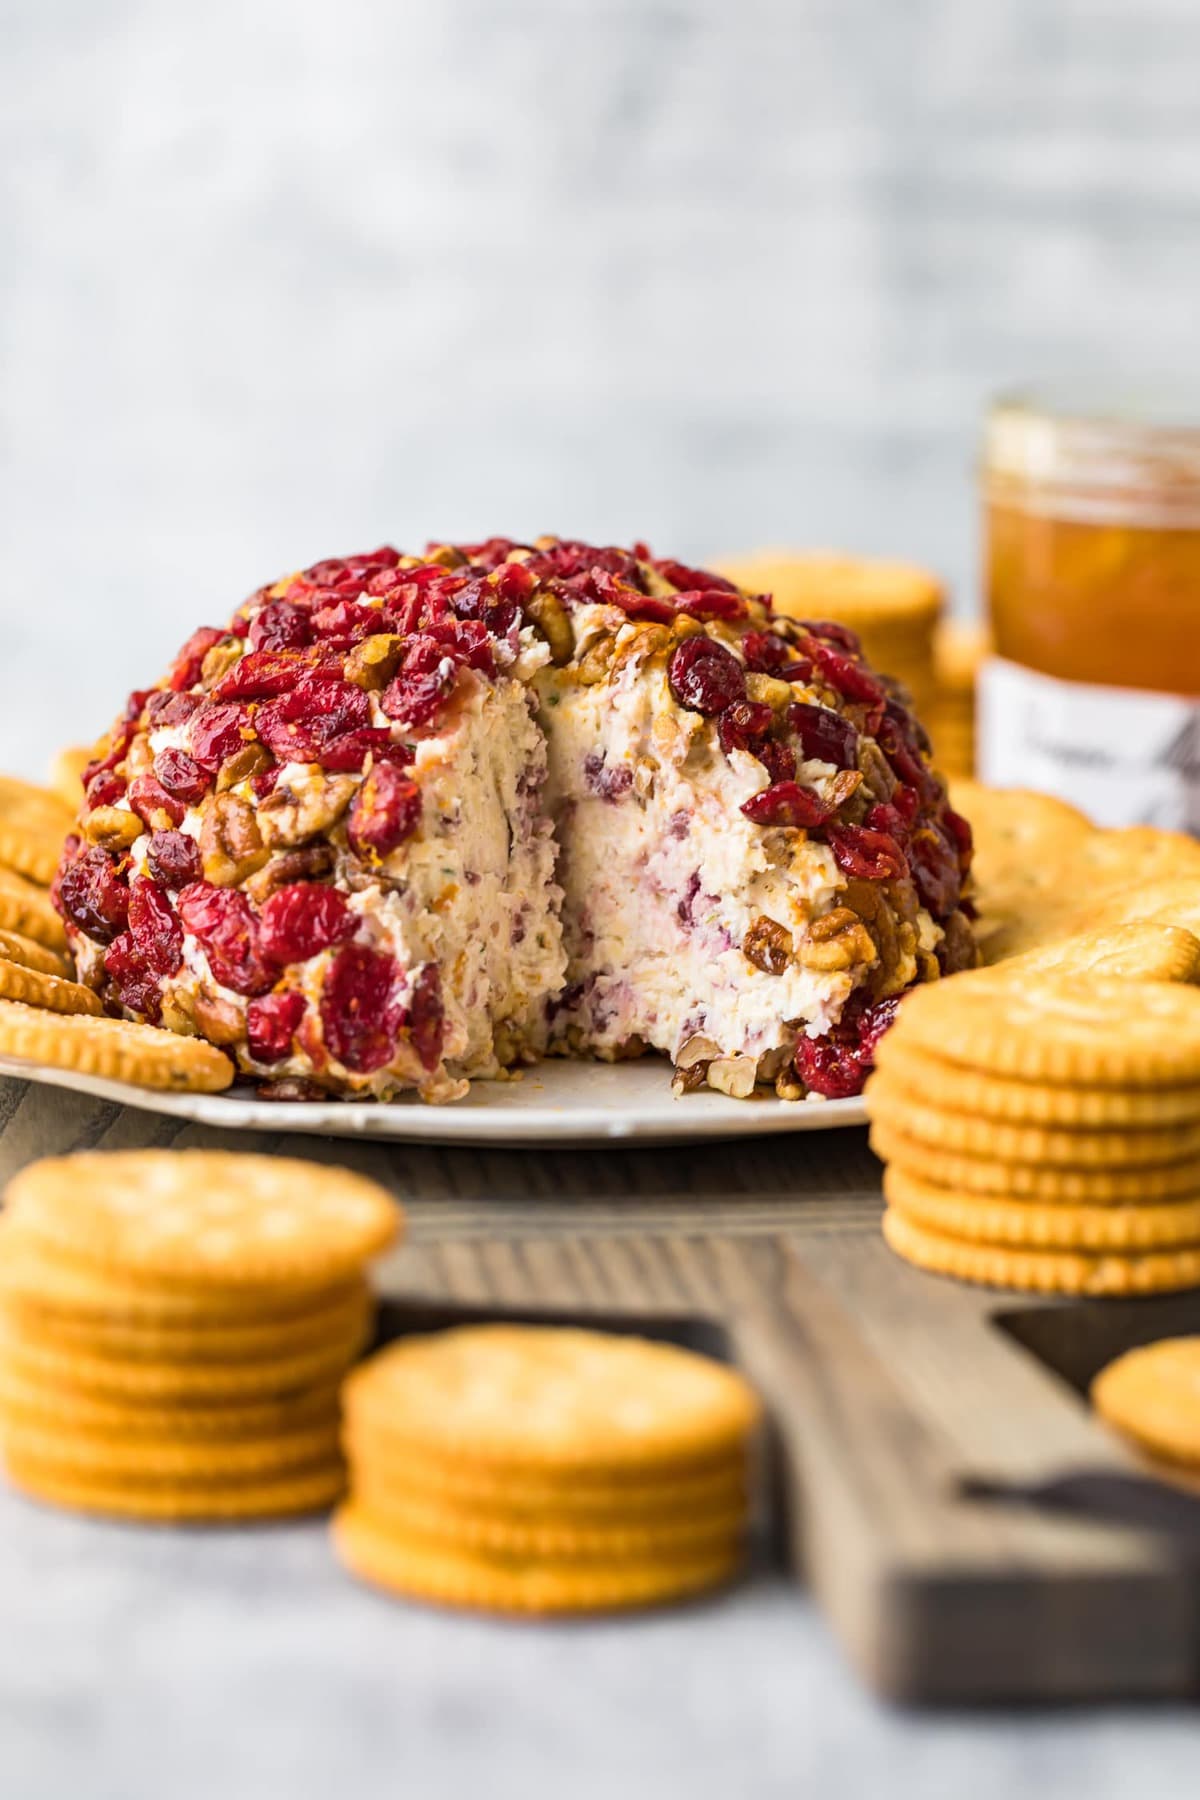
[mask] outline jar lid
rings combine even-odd
[[[1200,527],[1200,401],[1190,407],[1185,396],[1160,381],[1122,392],[1062,384],[1000,397],[989,410],[984,439],[984,476],[999,498],[1018,496],[1021,507],[1072,518],[1174,527]]]

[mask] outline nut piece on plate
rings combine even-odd
[[[927,736],[895,683],[873,671],[855,634],[822,604],[811,623],[773,613],[769,600],[722,577],[648,552],[545,538],[332,558],[256,591],[227,624],[195,631],[159,683],[136,691],[84,770],[82,805],[52,889],[81,982],[124,1019],[208,1038],[271,1092],[453,1100],[469,1083],[554,1052],[617,1061],[654,1049],[675,1061],[684,1079],[732,1097],[857,1094],[902,990],[974,961],[967,912],[972,837],[932,766]],[[36,933],[14,905],[0,927]]]

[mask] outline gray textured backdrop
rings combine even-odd
[[[1200,5],[1184,0],[497,0],[1,0],[0,245],[0,492],[2,496],[0,764],[37,770],[56,741],[100,727],[133,679],[152,675],[185,632],[282,568],[385,538],[555,530],[651,540],[689,555],[787,537],[914,555],[942,567],[967,605],[974,580],[973,456],[979,412],[989,390],[1029,373],[1194,359],[1200,270]]]

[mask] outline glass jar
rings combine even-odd
[[[1176,421],[1168,408],[1090,408],[1060,392],[1001,400],[991,409],[986,428],[983,476],[986,598],[995,654],[984,664],[979,687],[980,776],[994,785],[1035,787],[1070,800],[1103,825],[1150,823],[1178,829],[1200,829],[1200,426]]]

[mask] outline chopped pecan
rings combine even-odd
[[[791,932],[780,923],[764,915],[759,915],[752,922],[742,942],[742,953],[752,965],[766,973],[779,976],[786,970],[792,958],[793,941]]]
[[[610,633],[602,633],[591,642],[578,661],[575,671],[578,682],[584,686],[597,685],[606,679],[615,653],[615,636]]]
[[[200,670],[202,684],[209,689],[242,658],[243,645],[239,639],[233,639],[215,644],[205,654]]]
[[[558,667],[569,663],[574,652],[574,632],[570,618],[559,597],[547,589],[541,589],[526,604],[526,611],[540,634],[549,646],[553,663]]]
[[[231,1001],[197,992],[193,1003],[195,1022],[202,1034],[210,1041],[219,1045],[230,1045],[241,1041],[246,1034],[242,1013]]]
[[[889,801],[899,784],[886,758],[875,741],[862,734],[859,739],[858,765],[866,786],[874,800],[881,802]]]
[[[142,820],[130,810],[112,806],[103,806],[95,809],[88,815],[83,828],[89,842],[105,850],[118,853],[129,848],[145,829]]]
[[[706,1085],[706,1065],[697,1063],[689,1067],[676,1066],[672,1079],[672,1090],[678,1097],[698,1090]]]
[[[847,906],[839,906],[810,924],[807,934],[799,946],[798,959],[805,968],[825,972],[840,972],[874,963],[878,956],[876,943],[860,917]]]
[[[161,1024],[167,1029],[182,1035],[194,1034],[196,1027],[194,997],[185,989],[168,989],[163,992]]]
[[[344,813],[358,784],[354,775],[327,775],[321,780],[308,781],[298,793],[282,782],[259,807],[258,821],[264,841],[270,848],[295,846],[330,829]]]
[[[863,776],[859,770],[841,770],[833,777],[828,790],[828,799],[835,808],[840,808],[855,794],[862,784]]]
[[[131,781],[140,775],[151,772],[154,758],[148,734],[144,732],[138,732],[131,741],[125,753],[124,763],[127,780]]]
[[[748,1098],[753,1093],[757,1076],[757,1059],[750,1056],[733,1056],[715,1059],[707,1065],[706,1078],[709,1087],[738,1099]]]
[[[711,1038],[701,1033],[692,1033],[684,1042],[675,1059],[675,1067],[687,1069],[709,1061],[720,1055],[720,1046]]]
[[[205,813],[199,840],[205,879],[216,887],[230,887],[241,883],[267,863],[269,852],[265,846],[254,811],[247,801],[230,792],[215,795]]]
[[[945,923],[943,941],[936,953],[941,973],[950,974],[975,967],[981,958],[971,923],[962,911],[956,910]]]
[[[751,702],[769,705],[774,713],[783,713],[795,698],[795,692],[789,683],[767,674],[748,670],[746,677],[746,693]]]
[[[366,638],[348,653],[344,667],[346,679],[366,691],[382,690],[392,680],[402,655],[405,641],[402,635],[390,633],[379,633]]]
[[[296,882],[319,880],[333,872],[335,861],[333,847],[322,841],[285,851],[275,857],[246,883],[246,892],[259,907],[280,887]]]
[[[633,785],[635,794],[643,800],[652,798],[658,765],[654,759],[642,756],[638,758],[634,771]]]
[[[223,761],[218,772],[216,786],[218,793],[224,792],[272,766],[273,758],[262,744],[256,742],[246,744]]]

